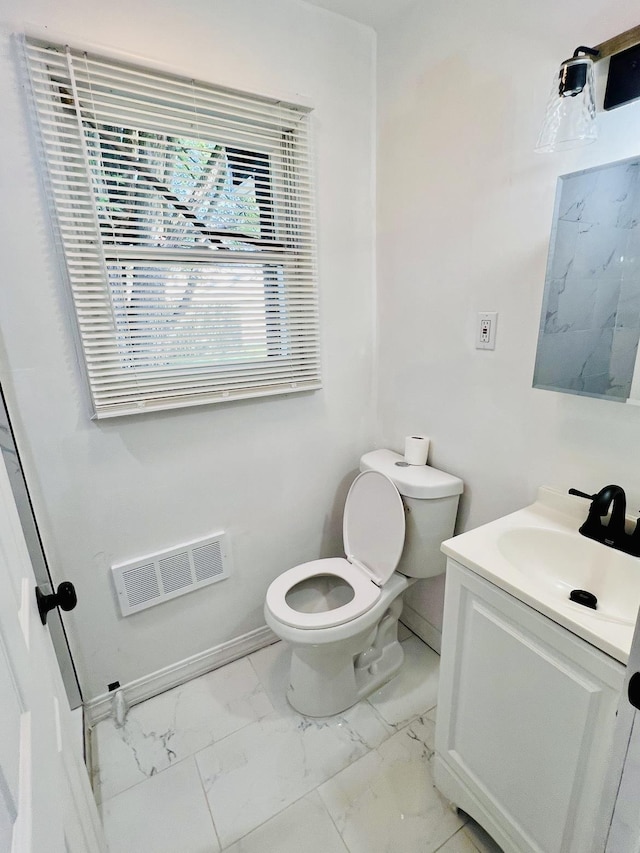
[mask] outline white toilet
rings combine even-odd
[[[292,707],[308,716],[334,715],[350,707],[389,680],[403,664],[403,652],[397,637],[397,624],[402,608],[402,593],[415,579],[435,576],[444,572],[445,560],[439,549],[442,541],[453,534],[462,480],[428,466],[407,466],[402,456],[387,449],[367,453],[360,459],[360,472],[349,490],[344,509],[343,534],[346,558],[326,558],[305,563],[284,572],[268,588],[265,605],[265,620],[276,635],[292,645],[290,680],[287,696]]]

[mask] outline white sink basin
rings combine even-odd
[[[578,531],[588,512],[588,501],[542,486],[533,505],[445,541],[442,546],[443,552],[468,569],[484,578],[623,663],[627,662],[640,602],[640,558],[633,557],[581,536]],[[568,595],[575,589],[585,590],[596,596],[598,603],[596,611],[570,600]]]
[[[576,534],[566,533],[542,527],[520,527],[505,531],[497,537],[497,546],[502,555],[513,564],[514,568],[542,585],[550,594],[555,595],[572,606],[587,611],[582,615],[602,618],[630,625],[635,624],[640,598],[640,560]],[[598,601],[596,611],[570,601],[569,596],[573,589],[585,590],[595,595]]]

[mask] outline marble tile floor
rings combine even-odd
[[[110,720],[101,721],[92,731],[93,783],[111,853],[392,853],[501,853],[497,847],[466,815],[454,813],[433,786],[429,763],[433,754],[439,656],[410,632],[403,630],[405,662],[398,676],[366,700],[334,718],[310,718],[297,714],[285,701],[289,650],[280,642],[131,708],[121,730]]]

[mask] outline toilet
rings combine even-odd
[[[440,543],[453,534],[462,480],[431,467],[407,465],[400,454],[383,449],[364,454],[360,461],[360,472],[352,484],[345,503],[343,522],[344,557],[326,558],[307,562],[285,571],[268,586],[264,611],[267,624],[279,638],[290,644],[292,651],[288,699],[293,708],[307,716],[332,716],[350,707],[392,678],[403,664],[403,651],[396,635],[404,591],[418,579],[432,577],[445,571],[445,558],[440,552]]]

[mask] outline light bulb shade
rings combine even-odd
[[[594,68],[592,58],[583,56],[563,61],[558,75],[554,77],[551,94],[547,106],[544,122],[535,149],[538,153],[547,153],[576,147],[593,142],[597,139]]]

